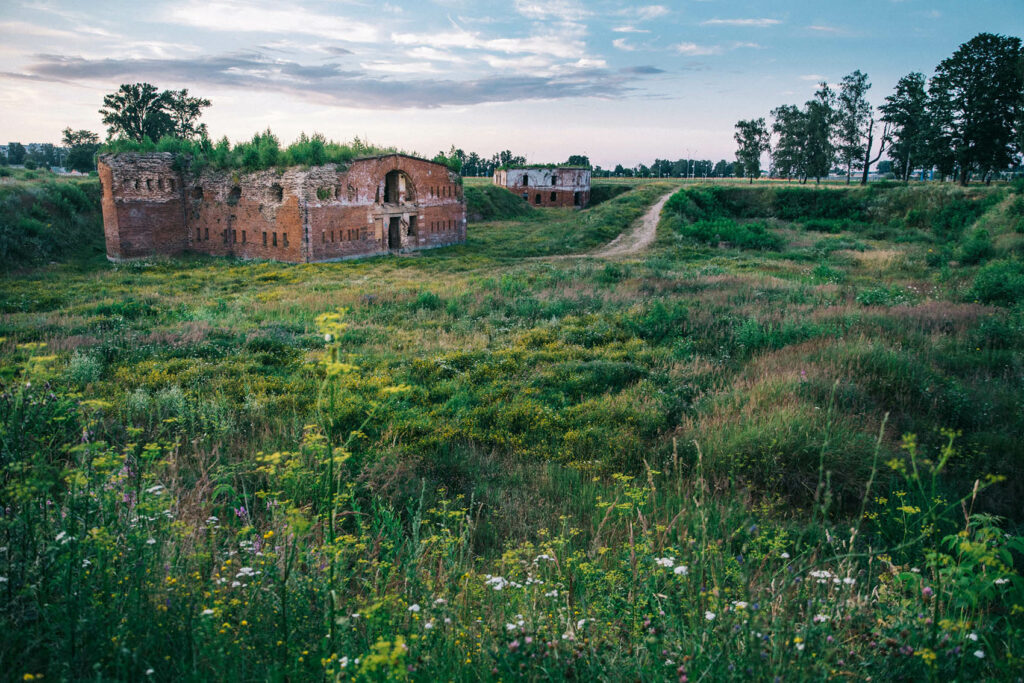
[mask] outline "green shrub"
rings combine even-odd
[[[982,302],[1003,305],[1014,305],[1024,297],[1024,264],[1018,261],[1006,260],[997,260],[989,263],[981,268],[976,275],[970,293],[972,297]]]
[[[34,161],[28,160],[24,162],[24,168],[30,171],[34,170],[38,168],[37,164]]]
[[[70,360],[67,371],[67,375],[72,382],[80,386],[84,386],[99,380],[102,374],[104,365],[102,359],[92,354],[75,351]]]
[[[958,259],[961,263],[971,265],[977,264],[989,259],[994,255],[994,249],[988,231],[981,229],[977,229],[972,234],[969,239],[963,242],[959,250],[959,255]]]
[[[444,307],[444,301],[436,294],[429,291],[420,291],[409,307],[414,311],[424,310],[431,311],[439,310]]]
[[[831,283],[839,283],[845,280],[846,276],[844,272],[836,269],[825,263],[821,263],[812,270],[812,275],[818,280]]]
[[[679,225],[677,229],[684,236],[699,242],[714,245],[725,242],[735,247],[747,249],[770,250],[780,250],[784,243],[783,239],[777,235],[768,231],[767,223],[755,223],[739,224],[729,219],[717,219]]]
[[[5,177],[9,177],[13,175],[12,169],[5,167],[0,167],[0,178]]]
[[[891,306],[906,303],[910,300],[906,292],[901,287],[876,287],[860,291],[856,297],[857,302],[865,306]]]

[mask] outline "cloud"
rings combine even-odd
[[[657,67],[649,65],[641,65],[643,66],[625,67],[618,69],[622,73],[641,75],[654,75],[666,73],[666,71]]]
[[[376,43],[383,37],[380,29],[374,25],[339,16],[312,12],[299,6],[263,5],[241,2],[237,0],[191,0],[179,5],[173,5],[163,16],[165,22],[219,32],[261,32],[279,34],[298,34],[313,35],[340,41],[363,43]]]
[[[682,42],[672,46],[673,49],[680,54],[690,56],[700,56],[720,54],[722,51],[722,47],[715,45],[701,45],[691,42]]]
[[[305,65],[291,61],[270,59],[256,51],[180,59],[90,59],[57,55],[36,55],[33,62],[21,73],[4,75],[9,78],[62,82],[77,84],[83,81],[111,84],[126,80],[150,80],[174,85],[184,83],[198,91],[202,86],[238,88],[278,93],[324,104],[367,109],[434,108],[447,105],[464,105],[525,100],[551,100],[583,97],[620,98],[637,89],[638,79],[656,72],[650,70],[614,71],[606,70],[604,61],[585,58],[553,68],[550,74],[493,75],[463,80],[425,77],[418,79],[376,74],[363,67],[348,69],[337,64]],[[392,65],[379,62],[367,65],[386,72]]]
[[[571,0],[515,0],[514,7],[519,14],[528,18],[542,20],[554,19],[565,22],[572,22],[579,21],[590,15],[580,4]]]
[[[767,18],[749,18],[727,19],[717,19],[717,18],[702,22],[702,25],[721,25],[734,26],[757,27],[767,27],[783,23],[779,20]]]
[[[666,7],[662,5],[650,5],[629,10],[630,14],[634,15],[641,21],[647,21],[669,14],[670,10]]]
[[[840,35],[846,34],[846,31],[842,29],[825,25],[810,25],[805,28],[812,31]]]
[[[392,42],[400,45],[421,46],[443,49],[483,50],[511,54],[542,54],[565,59],[579,59],[585,55],[585,44],[571,33],[555,33],[517,38],[483,38],[477,33],[457,28],[445,33],[394,33],[389,37]]]
[[[619,38],[612,41],[613,46],[618,49],[626,51],[634,51],[636,48],[628,43],[626,38]]]
[[[650,31],[646,29],[640,29],[633,26],[620,26],[612,29],[613,32],[624,33],[650,33]]]
[[[800,80],[819,82],[827,79],[826,77],[818,74],[808,74],[799,76]]]

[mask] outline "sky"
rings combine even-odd
[[[857,68],[867,73],[873,85],[868,97],[879,106],[901,76],[916,70],[930,76],[937,64],[980,31],[1024,37],[1024,0],[682,0],[652,4],[589,0],[420,0],[412,2],[365,0],[132,0],[3,0],[0,4],[0,141],[58,142],[65,126],[106,134],[98,113],[103,97],[123,83],[146,81],[164,89],[183,89],[213,101],[202,117],[213,137],[240,141],[270,127],[286,145],[304,131],[344,142],[355,138],[428,156],[454,146],[486,156],[507,148],[535,163],[560,162],[577,153],[604,167],[650,163],[656,158],[735,158],[734,125],[738,119],[767,117],[772,107],[808,101],[821,79],[833,84]]]

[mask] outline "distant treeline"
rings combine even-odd
[[[764,118],[741,120],[736,125],[737,158],[743,174],[752,180],[761,175],[761,157],[771,153],[770,175],[802,180],[827,176],[836,163],[844,170],[848,183],[857,171],[865,184],[871,167],[887,152],[897,178],[908,180],[917,172],[936,175],[941,179],[955,177],[964,186],[973,177],[989,182],[996,175],[1020,168],[1024,145],[1024,52],[1019,38],[982,33],[960,46],[954,54],[940,63],[930,79],[917,71],[902,77],[883,105],[876,108],[866,98],[871,85],[866,74],[857,70],[843,78],[837,91],[822,81],[815,95],[802,107],[784,104],[772,110],[770,128]]]

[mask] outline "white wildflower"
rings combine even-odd
[[[674,574],[684,576],[688,575],[688,565],[679,565],[674,568],[673,571]]]
[[[655,562],[660,566],[665,567],[673,567],[674,563],[674,559],[667,557],[662,557],[660,558],[656,558]]]
[[[424,628],[425,630],[429,630],[433,628],[434,626],[434,622],[435,621],[431,620],[424,623]]]
[[[843,579],[843,583],[847,585],[853,585],[856,583],[856,579],[855,579],[851,577],[846,577]]]
[[[967,638],[971,640],[976,642],[978,639],[978,635],[974,632],[972,632],[967,635]]]
[[[830,616],[823,614],[818,614],[813,617],[813,623],[821,623],[826,622],[830,620]]]
[[[1005,578],[1006,577],[1002,577],[994,580],[994,584],[997,585],[1003,585],[1009,582],[1009,579]]]
[[[414,613],[418,613],[421,609],[419,604],[413,604],[408,607],[408,611]]]
[[[783,559],[790,559],[791,555],[787,552],[783,552],[780,557]]]
[[[744,601],[733,601],[732,604],[736,609],[746,609],[748,606],[748,602]]]
[[[146,540],[146,545],[151,545],[156,544],[157,540],[151,537]]]
[[[974,656],[980,659],[984,659],[985,655],[984,651],[979,649],[973,652]]]
[[[555,589],[544,594],[546,598],[547,597],[556,598],[558,597],[558,591],[559,590]]]
[[[705,619],[709,621],[713,621],[716,617],[716,616],[715,612],[709,610],[705,612]]]
[[[202,617],[203,616],[210,616],[214,614],[214,610],[209,608],[205,609],[201,612]]]

